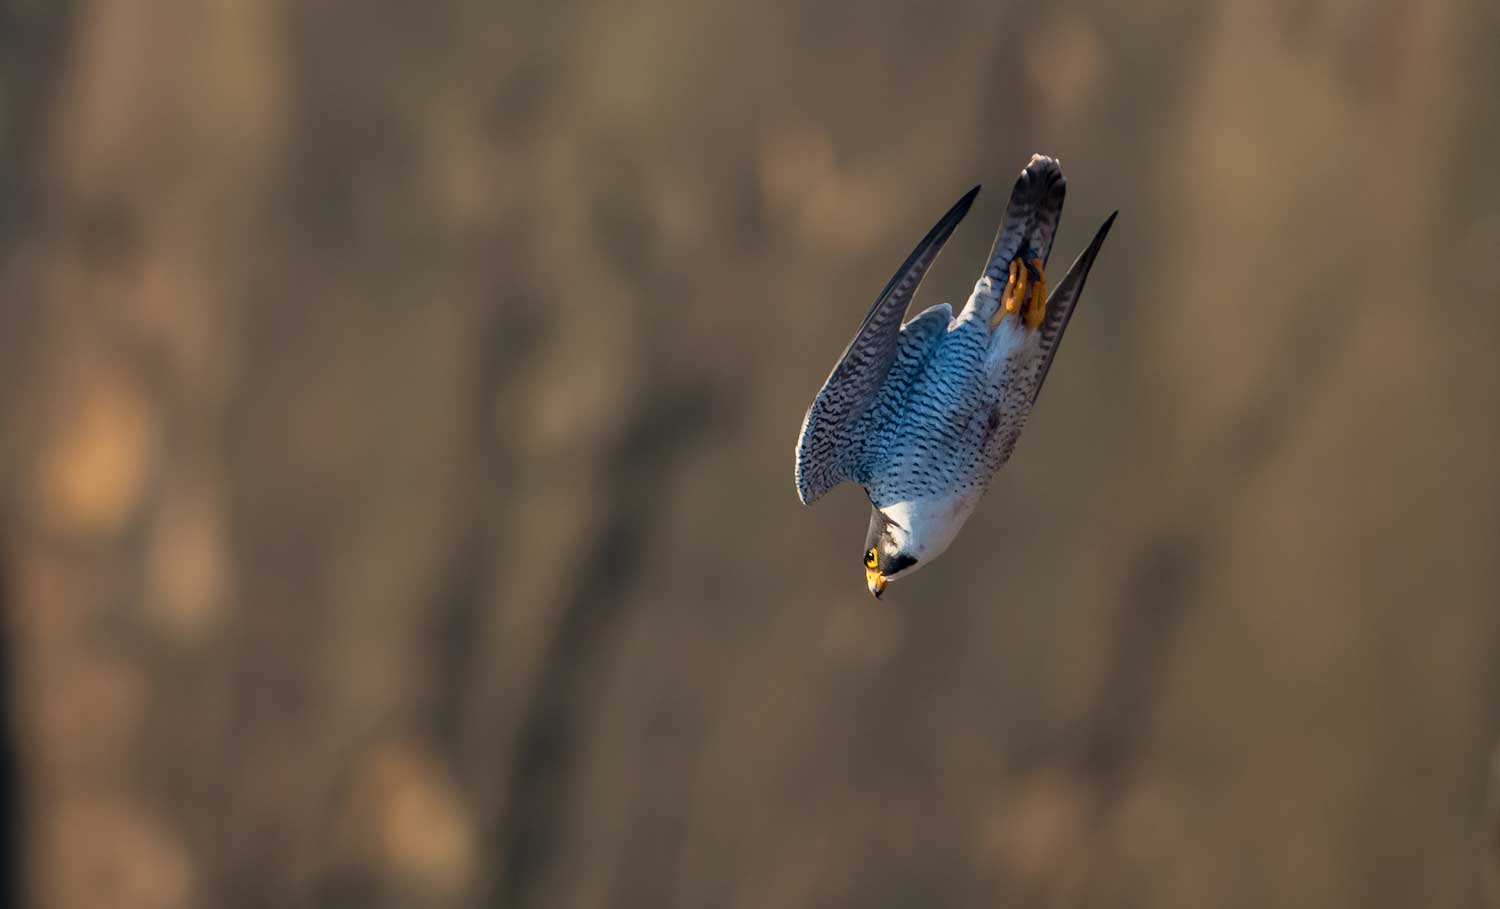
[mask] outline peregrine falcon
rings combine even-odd
[[[1056,159],[1035,154],[1017,179],[984,272],[957,318],[945,302],[901,323],[920,282],[980,191],[976,185],[939,220],[885,286],[808,410],[797,442],[795,476],[799,500],[809,505],[844,479],[862,485],[873,507],[862,557],[869,591],[878,598],[888,582],[928,564],[948,547],[1014,448],[1082,292],[1087,276],[1117,213],[1112,213],[1049,295],[1045,270],[1064,201],[1066,182]]]

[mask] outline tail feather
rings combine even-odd
[[[1004,286],[1010,262],[1019,256],[1026,262],[1039,257],[1045,265],[1049,257],[1065,200],[1067,182],[1056,159],[1035,154],[1016,180],[1008,203],[1005,221],[997,233],[985,273]]]
[[[1066,179],[1057,160],[1043,155],[1034,155],[1017,178],[1009,198],[1005,220],[997,232],[986,266],[965,309],[965,313],[974,313],[984,320],[991,320],[998,311],[1012,262],[1018,260],[1028,265],[1039,258],[1045,268],[1059,223],[1066,193]]]

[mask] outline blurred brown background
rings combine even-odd
[[[42,907],[1482,906],[1489,754],[1500,726],[1500,7],[1490,1],[844,4],[645,2],[11,2],[0,7],[0,426],[9,901]],[[868,506],[852,486],[805,510],[792,492],[792,448],[803,411],[886,277],[946,206],[975,181],[988,186],[918,301],[964,300],[985,257],[1012,177],[1034,150],[1061,156],[1071,185],[1056,261],[1068,262],[1112,208],[1122,212],[1018,455],[944,560],[872,602],[858,566]]]

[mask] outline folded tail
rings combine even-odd
[[[1045,280],[1043,274],[1059,224],[1066,193],[1066,180],[1057,159],[1035,154],[1017,177],[1008,201],[1005,219],[997,232],[987,264],[964,311],[976,313],[988,322],[1007,312],[1017,312],[1018,301],[1015,295],[1021,288],[1031,292]],[[1040,314],[1041,296],[1036,293],[1035,311]]]

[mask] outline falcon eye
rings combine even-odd
[[[864,559],[864,563],[867,568],[873,569],[877,567],[878,562],[876,550],[873,547],[866,552]]]

